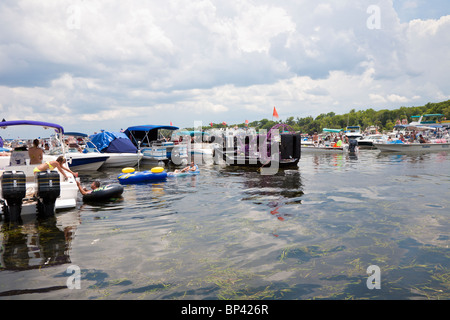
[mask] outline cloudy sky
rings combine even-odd
[[[155,1],[132,0],[124,1],[98,0],[1,0],[0,5],[0,117],[8,120],[31,119],[53,122],[63,125],[66,131],[80,131],[90,134],[101,129],[114,131],[141,124],[173,124],[180,127],[192,127],[196,121],[207,125],[211,122],[241,123],[266,118],[271,119],[274,105],[281,118],[315,116],[333,111],[338,114],[352,110],[396,108],[403,106],[417,106],[450,99],[450,0],[336,0],[320,1],[292,0],[275,1],[263,0],[177,0]]]

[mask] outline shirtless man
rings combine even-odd
[[[40,143],[38,139],[35,139],[33,142],[33,147],[30,147],[28,151],[29,156],[30,160],[30,164],[41,164],[43,159],[43,154],[44,154],[43,150],[39,147],[39,143]]]

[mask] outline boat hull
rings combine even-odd
[[[344,153],[348,151],[348,149],[346,146],[338,147],[334,147],[328,146],[330,147],[324,146],[318,146],[318,147],[311,145],[302,145],[301,149],[303,153]]]
[[[107,168],[120,167],[133,167],[137,165],[138,163],[142,158],[142,153],[137,154],[129,153],[106,153],[104,154],[110,157],[104,162],[105,163],[101,166]]]
[[[76,172],[93,171],[97,171],[105,162],[110,156],[105,155],[101,155],[92,153],[84,153],[86,154],[80,153],[79,154],[73,153],[67,153],[66,156],[67,161],[71,170]]]
[[[450,143],[421,143],[423,144],[415,143],[408,144],[388,143],[375,143],[374,146],[378,149],[383,152],[427,152],[446,151],[450,151]]]

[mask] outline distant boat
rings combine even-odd
[[[361,132],[360,126],[347,126],[345,131],[344,132],[345,135],[350,139],[358,139],[362,137],[363,136]]]
[[[110,132],[105,131],[89,136],[90,140],[88,143],[88,147],[96,148],[102,153],[109,157],[102,166],[105,167],[132,167],[137,165],[143,156],[124,133],[120,132]]]
[[[337,147],[321,145],[316,146],[313,144],[302,144],[302,152],[307,153],[343,153],[348,152],[348,145],[345,144],[341,146]]]
[[[374,146],[383,152],[425,152],[446,151],[450,151],[450,143],[445,140],[441,140],[442,142],[418,143],[403,143],[397,140],[392,142],[374,143]]]
[[[306,141],[302,141],[302,152],[307,153],[345,153],[349,151],[349,145],[342,142],[342,145],[337,146],[334,141],[330,141],[328,136],[326,139],[319,139],[319,141],[315,143],[310,140]],[[344,130],[340,129],[324,128],[322,135],[337,134],[342,132]]]
[[[370,134],[357,139],[358,145],[361,148],[375,148],[374,143],[378,142],[382,142],[383,136],[382,134]]]
[[[188,162],[188,145],[191,141],[171,141],[171,137],[165,137],[161,132],[161,130],[168,130],[172,132],[178,130],[179,128],[175,126],[159,125],[140,125],[136,126],[128,127],[124,132],[136,148],[138,148],[143,155],[142,162],[149,162],[162,163],[166,164],[171,163],[178,165],[186,165]]]

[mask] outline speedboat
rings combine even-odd
[[[92,149],[96,149],[103,154],[109,157],[105,162],[102,167],[132,167],[138,165],[143,156],[143,154],[136,148],[128,137],[122,132],[112,132],[102,131],[102,132],[89,136],[90,141],[87,142],[87,146]]]
[[[360,126],[347,126],[345,131],[344,133],[349,139],[349,140],[353,139],[357,139],[362,137],[362,132],[361,134]]]
[[[136,126],[128,127],[124,132],[126,135],[132,142],[143,154],[142,162],[153,163],[157,163],[160,165],[171,163],[178,165],[186,165],[188,162],[188,144],[190,144],[190,139],[180,139],[172,140],[171,137],[164,136],[162,130],[172,133],[180,128],[175,126],[159,125],[140,125]]]
[[[33,170],[37,164],[30,164],[28,153],[25,146],[20,148],[14,148],[9,155],[0,156],[1,190],[1,194],[2,212],[7,220],[17,220],[23,215],[28,215],[40,213],[44,210],[44,214],[54,214],[55,211],[72,208],[76,207],[76,202],[78,194],[78,188],[76,182],[77,178],[67,173],[68,180],[65,180],[63,175],[57,170],[34,173]],[[36,126],[56,132],[56,138],[64,149],[64,144],[62,140],[64,129],[60,125],[46,122],[26,120],[19,120],[15,121],[6,121],[0,122],[0,128],[5,129],[20,126]],[[43,153],[43,162],[56,160],[57,156]]]
[[[66,151],[65,156],[70,169],[75,172],[84,172],[97,171],[105,162],[109,157],[107,154],[103,154],[99,152],[96,148],[88,148],[86,142],[88,138],[87,134],[75,132],[65,132],[64,136],[66,144]],[[61,146],[50,151],[50,154],[57,155],[55,154],[61,153]]]
[[[374,143],[378,142],[382,142],[383,138],[383,135],[381,134],[370,134],[372,135],[367,135],[356,139],[358,143],[358,146],[362,148],[375,148]]]

